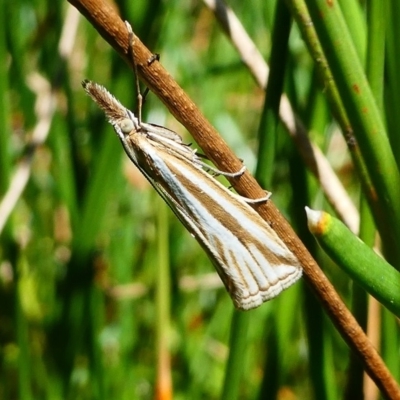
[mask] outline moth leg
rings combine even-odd
[[[154,53],[147,61],[148,66],[150,66],[152,63],[156,61],[160,61],[160,54],[158,53]]]
[[[272,195],[272,193],[270,192],[266,192],[266,196],[256,199],[252,199],[242,196],[239,195],[235,193],[232,193],[238,196],[247,203],[250,204],[254,204],[263,203],[268,201]]]
[[[129,37],[129,43],[128,52],[132,60],[134,68],[136,88],[137,92],[138,110],[137,115],[138,113],[138,117],[139,125],[141,125],[142,121],[142,113],[143,97],[141,93],[140,88],[138,74],[138,70],[135,56],[134,51],[134,45],[135,37],[131,26],[129,22],[125,20],[125,24],[127,28]]]
[[[196,162],[198,164],[202,167],[209,171],[212,171],[215,175],[216,176],[222,175],[222,176],[234,178],[243,175],[246,169],[246,166],[242,166],[242,167],[239,171],[235,172],[225,172],[213,167],[198,159]]]
[[[147,61],[147,65],[150,66],[153,62],[161,60],[160,59],[160,54],[158,53],[154,53]],[[142,95],[143,100],[142,101],[142,105],[145,103],[146,99],[147,96],[149,92],[149,88],[147,86]]]

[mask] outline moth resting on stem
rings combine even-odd
[[[216,174],[233,177],[240,176],[246,167],[235,173],[222,172],[204,163],[192,148],[183,143],[178,134],[164,127],[141,122],[141,103],[142,99],[139,88],[138,77],[136,72],[139,102],[138,118],[124,106],[102,86],[87,80],[82,82],[84,89],[105,113],[109,121],[120,139],[126,153],[172,210],[186,228],[197,240],[209,256],[237,308],[244,310],[252,309],[277,296],[281,291],[290,286],[301,277],[302,271],[300,262],[265,220],[248,204],[268,200],[269,196],[255,200],[242,197],[232,192],[206,172],[204,168]],[[129,23],[127,25],[132,40],[133,36]]]

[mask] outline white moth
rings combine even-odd
[[[250,200],[233,193],[205,171],[204,167],[217,173],[221,172],[203,163],[195,151],[183,143],[180,136],[167,128],[142,122],[130,111],[123,106],[103,87],[86,79],[82,84],[85,90],[104,112],[121,141],[127,155],[148,180],[188,230],[197,240],[209,256],[237,308],[244,310],[252,309],[273,298],[300,278],[302,271],[300,263],[297,258],[288,248],[266,221],[249,205]],[[244,167],[238,174],[222,173],[227,176],[237,176],[244,172]]]

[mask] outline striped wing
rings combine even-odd
[[[82,84],[85,90],[105,113],[120,139],[128,156],[145,176],[178,217],[183,224],[194,236],[210,257],[233,300],[236,307],[245,310],[253,308],[276,296],[300,278],[302,271],[298,260],[270,226],[239,196],[235,195],[202,169],[203,163],[189,147],[184,145],[179,135],[163,127],[142,123],[103,87],[93,82],[85,80]]]
[[[192,160],[175,154],[169,147],[155,145],[148,139],[137,133],[132,133],[126,142],[134,153],[140,169],[184,225],[194,236],[210,257],[233,300],[236,307],[244,310],[251,309],[276,296],[299,279],[302,273],[300,264],[297,259],[266,221],[239,196],[234,194],[202,169],[194,164]]]

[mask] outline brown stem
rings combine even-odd
[[[303,266],[305,278],[314,291],[339,331],[348,344],[359,356],[363,362],[366,370],[386,397],[393,399],[400,399],[400,389],[377,352],[353,316],[338,295],[317,264],[271,200],[255,207],[262,217],[267,220],[293,253],[297,256]],[[152,54],[135,35],[134,52],[140,77],[153,92],[159,97],[176,119],[182,123],[192,135],[205,153],[221,171],[234,172],[240,170],[242,163],[233,153],[214,128],[205,118],[192,101],[166,71],[159,62],[148,62]],[[92,24],[109,44],[118,52],[133,69],[133,65],[128,51],[129,45],[128,30],[114,8],[102,0],[69,0]],[[231,183],[237,192],[245,197],[258,198],[264,197],[265,193],[247,170],[241,177],[232,179]]]

